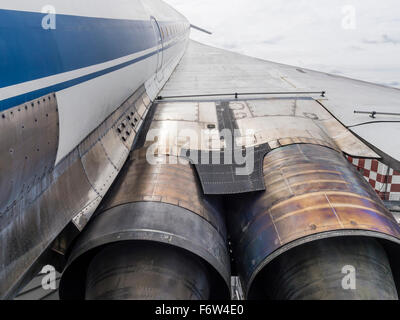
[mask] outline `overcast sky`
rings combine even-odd
[[[191,23],[212,31],[213,35],[211,36],[192,30],[192,38],[203,43],[272,61],[338,74],[373,82],[400,87],[400,0],[357,0],[351,1],[331,0],[165,0],[187,17]]]

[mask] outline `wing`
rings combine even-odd
[[[364,111],[400,114],[399,100],[400,96],[400,90],[338,76],[270,62],[222,50],[191,41],[186,53],[177,69],[161,93],[162,97],[171,96],[213,94],[227,94],[255,92],[265,93],[272,92],[326,92],[325,97],[310,95],[328,112],[337,120],[336,127],[331,131],[332,135],[338,134],[339,123],[349,131],[346,136],[334,138],[343,151],[349,155],[356,157],[377,158],[384,158],[390,162],[393,167],[399,169],[400,153],[399,142],[394,138],[400,135],[400,120],[399,115],[377,115],[375,119],[370,118],[370,114],[355,114],[354,111]],[[291,96],[275,94],[266,97],[273,98]],[[279,114],[279,107],[274,111]],[[285,114],[282,108],[282,115]]]

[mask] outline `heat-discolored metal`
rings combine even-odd
[[[221,213],[221,205],[218,199],[206,198],[203,194],[194,169],[186,160],[174,156],[156,157],[156,163],[150,163],[146,157],[148,149],[146,147],[134,152],[117,181],[99,209],[95,217],[80,236],[71,252],[68,265],[61,281],[60,294],[63,299],[83,299],[85,295],[86,271],[94,257],[103,249],[114,243],[124,243],[128,246],[134,242],[139,253],[143,251],[143,246],[161,244],[167,245],[167,250],[180,249],[183,253],[182,260],[188,255],[200,260],[207,268],[210,290],[210,299],[223,299],[229,297],[230,269],[225,223]],[[163,284],[157,280],[167,277],[164,272],[173,272],[161,268],[153,282],[148,284],[152,289]],[[137,292],[126,297],[145,297],[144,292]],[[128,265],[117,267],[122,277]],[[91,289],[89,297],[98,297],[99,293],[94,293]],[[155,252],[152,259],[158,260],[162,258]],[[181,299],[182,295],[178,294],[172,298]],[[109,290],[114,291],[111,280]],[[188,269],[184,273],[191,274]],[[135,261],[139,266],[141,261]],[[146,288],[139,287],[139,291]],[[179,268],[186,264],[182,263]],[[206,297],[201,295],[197,298]],[[106,290],[102,287],[100,291]]]
[[[389,260],[384,248],[376,239],[364,237],[335,237],[308,243],[285,252],[272,262],[258,277],[249,299],[294,300],[399,300]],[[354,272],[354,282],[352,282],[350,272]]]
[[[306,144],[298,144],[279,148],[269,153],[264,160],[264,178],[267,191],[233,198],[229,222],[235,257],[241,277],[245,285],[247,294],[251,296],[256,278],[262,269],[282,253],[303,243],[325,238],[337,236],[362,235],[385,239],[399,243],[400,235],[400,228],[371,187],[346,160],[340,152],[322,146]]]
[[[85,300],[143,300],[147,299],[156,300],[207,300],[210,296],[210,280],[207,266],[197,257],[176,247],[154,243],[120,242],[107,246],[96,255],[90,264],[86,281]]]

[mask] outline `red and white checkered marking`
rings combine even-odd
[[[400,201],[400,172],[396,171],[384,164],[374,159],[360,159],[347,156],[347,158],[357,169],[365,178],[371,185],[382,199],[383,200],[396,201]]]

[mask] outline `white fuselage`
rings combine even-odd
[[[8,46],[0,46],[0,51],[5,49],[3,65],[0,61],[0,111],[12,108],[51,92],[56,92],[59,111],[60,135],[56,164],[78,146],[81,141],[95,129],[129,97],[136,90],[144,84],[150,98],[154,99],[169,77],[185,51],[189,34],[190,25],[184,17],[160,0],[122,0],[112,1],[102,0],[72,1],[54,0],[50,8],[45,1],[23,0],[19,1],[5,0],[0,5],[0,14],[9,17],[11,11],[9,39],[4,39]],[[21,25],[15,27],[15,21],[21,21]],[[8,19],[3,19],[3,24],[7,24]]]

